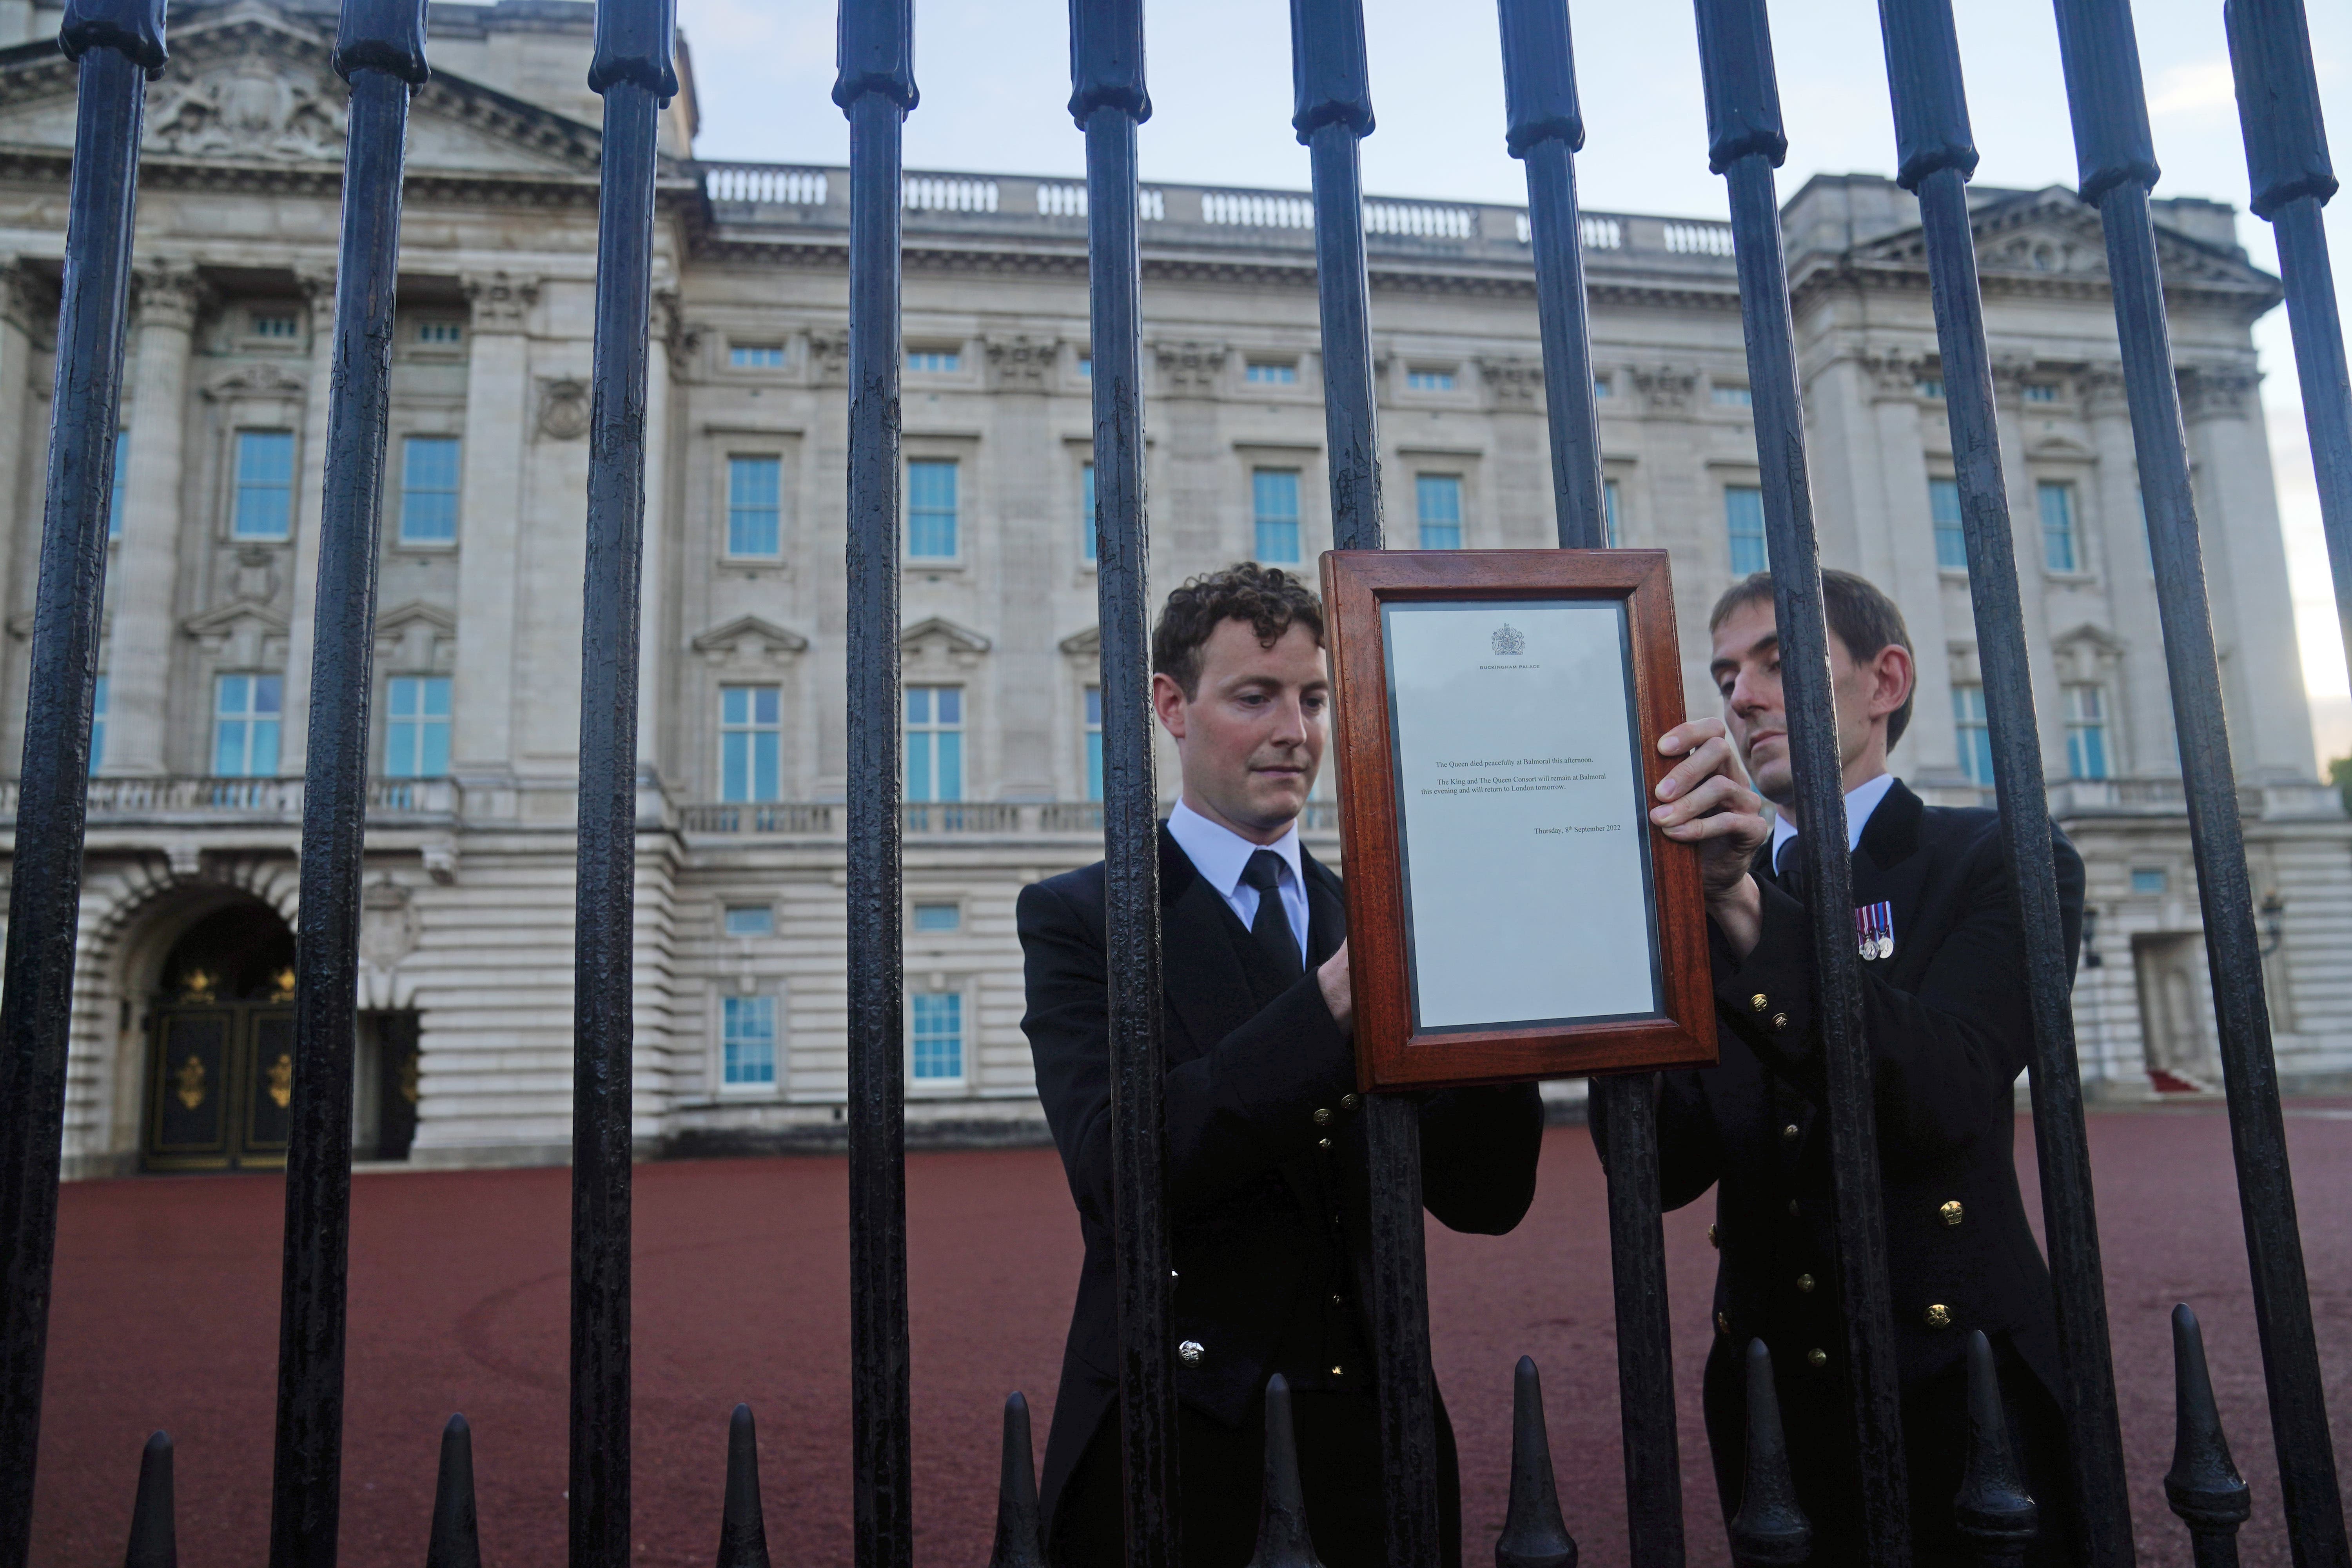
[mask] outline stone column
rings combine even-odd
[[[2013,547],[2018,572],[2021,618],[2025,633],[2045,779],[2053,784],[2068,778],[2063,702],[2053,662],[2053,640],[2058,629],[2051,626],[2047,607],[2047,556],[2042,532],[2036,479],[2024,452],[2023,386],[2032,365],[2003,362],[1993,366],[1997,422],[2002,468],[2010,501]]]
[[[194,268],[158,263],[135,274],[139,346],[128,383],[134,397],[125,478],[123,526],[115,552],[108,674],[110,700],[104,774],[153,775],[164,773],[165,706],[175,625],[174,605],[180,566],[185,405],[193,330],[204,301],[205,289]]]
[[[21,258],[0,259],[0,617],[13,607],[13,577],[18,560],[37,560],[41,510],[39,487],[29,481],[42,470],[46,452],[28,426],[28,406],[32,400],[31,378],[35,342],[50,335],[40,323],[46,303],[50,331],[56,320],[54,298]],[[19,555],[27,540],[34,542],[32,554]]]
[[[292,549],[289,561],[292,594],[288,666],[284,673],[284,721],[281,732],[280,773],[289,777],[304,773],[307,755],[308,710],[315,627],[316,595],[328,426],[331,415],[334,342],[334,276],[331,269],[305,266],[296,268],[297,282],[307,297],[311,351],[303,426],[299,437],[301,458],[292,501]]]
[[[677,512],[672,505],[670,464],[670,389],[672,380],[690,350],[691,336],[679,316],[679,300],[674,287],[663,287],[654,295],[647,378],[644,534],[641,559],[637,753],[640,787],[659,781],[667,747],[663,731],[671,705],[667,685],[674,666],[669,647],[675,617],[670,600],[676,585]]]
[[[2185,379],[2183,409],[2216,635],[2223,654],[2224,689],[2238,775],[2246,784],[2308,782],[2316,775],[2316,760],[2265,425],[2252,364],[2195,366]]]
[[[523,461],[532,420],[526,322],[538,293],[538,279],[498,272],[465,279],[472,304],[459,518],[458,668],[453,686],[452,768],[461,778],[511,779],[516,664],[514,624],[518,612],[519,523]]]
[[[2098,465],[2098,495],[2113,630],[2125,647],[2119,689],[2111,694],[2121,721],[2121,733],[2111,737],[2116,773],[2129,776],[2178,775],[2178,752],[2158,598],[2138,493],[2137,455],[2120,363],[2093,366],[2080,380],[2081,397]]]
[[[1067,535],[1068,513],[1060,504],[1064,457],[1049,424],[1048,382],[1060,362],[1061,341],[1048,336],[1014,335],[983,342],[988,384],[994,395],[994,448],[978,454],[988,466],[996,505],[999,543],[992,564],[984,552],[973,561],[971,604],[996,598],[1001,632],[987,679],[996,720],[992,758],[967,757],[968,776],[978,760],[995,777],[997,799],[1047,800],[1056,795],[1058,746],[1055,708],[1066,700],[1052,620],[1039,610],[1053,604],[1057,542]]]

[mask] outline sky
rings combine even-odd
[[[1083,176],[1083,140],[1067,116],[1066,0],[916,0],[918,107],[907,122],[904,156],[908,168]],[[1365,0],[1375,130],[1361,150],[1365,190],[1373,194],[1524,204],[1524,174],[1503,148],[1504,114],[1496,11],[1486,0]],[[1147,5],[1148,69],[1155,112],[1139,135],[1145,180],[1306,189],[1309,165],[1292,132],[1287,6],[1279,0],[1160,0]],[[1678,5],[1569,0],[1588,142],[1577,163],[1581,203],[1591,210],[1727,216],[1723,182],[1708,172],[1692,13]],[[834,73],[834,6],[813,0],[678,0],[698,89],[702,158],[836,164],[847,162],[846,123],[828,97]],[[2161,178],[2155,195],[2207,196],[2240,207],[2239,239],[2255,264],[2276,269],[2270,226],[2251,215],[2220,0],[2141,0],[2135,12]],[[1771,9],[1790,150],[1780,185],[1784,198],[1815,173],[1893,172],[1893,131],[1874,0],[1780,0]],[[1956,0],[1982,184],[2031,188],[2073,183],[2075,170],[2053,13],[2047,0]],[[2352,710],[2284,307],[2254,329],[2305,668],[2321,760],[2352,753]],[[2324,0],[2308,7],[2324,108],[2352,165],[2352,6]],[[2352,195],[2331,205],[2328,226],[2346,315],[2352,315]]]

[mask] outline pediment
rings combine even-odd
[[[1063,639],[1057,645],[1061,653],[1075,658],[1099,658],[1102,646],[1100,629],[1098,626],[1087,627]]]
[[[422,625],[439,634],[454,635],[457,626],[456,615],[446,608],[420,600],[413,600],[379,613],[376,623],[378,637],[401,635],[413,626]]]
[[[938,644],[947,653],[971,656],[985,653],[992,644],[982,634],[941,617],[930,617],[908,626],[901,632],[900,646],[903,652],[919,654]]]
[[[1970,210],[1979,277],[1987,287],[2033,288],[2105,287],[2109,277],[2104,235],[2097,212],[2065,186],[2052,186],[1993,199]],[[2233,253],[2157,224],[2158,262],[2168,288],[2210,289],[2276,300],[2280,281]],[[1924,235],[1916,226],[1857,246],[1851,256],[1858,268],[1926,268]]]
[[[242,0],[172,29],[170,64],[148,89],[142,158],[167,164],[183,161],[210,168],[340,168],[343,162],[349,90],[331,67],[331,16],[321,26],[258,0]],[[406,165],[410,173],[594,175],[601,144],[600,130],[438,68],[411,103]],[[74,142],[76,68],[46,39],[0,52],[0,146],[69,151]]]
[[[283,635],[290,625],[286,615],[268,605],[252,600],[236,600],[186,617],[182,622],[182,630],[191,637],[201,638],[227,637],[249,626],[265,635]]]
[[[755,615],[746,615],[722,624],[691,639],[690,648],[712,664],[723,664],[730,660],[775,662],[805,651],[809,645],[805,637]]]

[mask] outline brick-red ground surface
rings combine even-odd
[[[180,1177],[75,1184],[63,1194],[35,1543],[42,1568],[90,1568],[120,1562],[141,1442],[158,1426],[175,1436],[184,1568],[247,1568],[266,1554],[282,1187],[273,1177]],[[564,1523],[567,1172],[364,1174],[355,1182],[342,1563],[354,1568],[415,1564],[423,1555],[439,1426],[457,1408],[474,1424],[485,1561],[499,1568],[562,1563]],[[635,1530],[645,1563],[706,1563],[715,1548],[727,1415],[739,1398],[758,1411],[772,1548],[779,1563],[814,1568],[848,1563],[845,1174],[838,1158],[653,1163],[636,1173]],[[1002,1395],[1025,1389],[1044,1436],[1079,1255],[1075,1219],[1050,1150],[918,1154],[908,1179],[919,1563],[975,1568],[988,1558]],[[1598,1163],[1581,1128],[1549,1135],[1536,1209],[1511,1237],[1430,1237],[1434,1351],[1464,1453],[1467,1563],[1489,1561],[1506,1488],[1510,1366],[1523,1351],[1540,1362],[1565,1511],[1590,1565],[1625,1561],[1607,1243]],[[2141,1563],[2186,1563],[2185,1542],[2160,1499],[2172,1422],[2167,1309],[2186,1299],[2202,1314],[2224,1419],[2257,1507],[2243,1540],[2250,1566],[2287,1563],[2224,1119],[2217,1107],[2095,1114],[2091,1131]],[[2340,1470],[2352,1442],[2352,1106],[2305,1100],[2287,1120]],[[1726,1561],[1696,1400],[1713,1265],[1704,1203],[1667,1218],[1692,1563]]]

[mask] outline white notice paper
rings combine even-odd
[[[1441,1029],[1652,1016],[1663,1011],[1654,912],[1650,904],[1643,778],[1635,752],[1626,607],[1617,600],[1383,605],[1415,1028]]]

